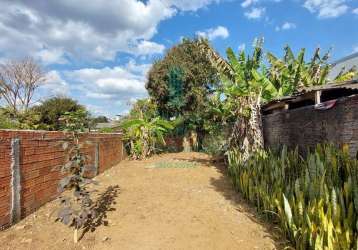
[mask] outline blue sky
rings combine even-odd
[[[0,63],[16,57],[32,56],[44,66],[47,72],[47,82],[39,90],[35,100],[42,100],[51,96],[62,95],[70,96],[86,106],[95,115],[103,114],[109,116],[126,113],[135,99],[147,96],[144,86],[147,72],[154,60],[160,58],[168,48],[179,42],[182,37],[205,36],[209,38],[216,50],[224,56],[227,46],[237,51],[241,49],[250,50],[253,40],[257,37],[265,37],[265,50],[282,56],[283,47],[288,43],[296,52],[304,46],[309,56],[318,45],[324,51],[332,47],[332,61],[358,51],[358,0],[179,0],[113,0],[109,1],[99,0],[61,0],[38,0],[24,1],[0,0]]]

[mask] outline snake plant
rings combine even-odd
[[[304,157],[300,156],[297,150],[289,151],[284,147],[280,152],[264,151],[258,152],[251,156],[249,160],[244,162],[238,150],[234,149],[228,152],[229,173],[237,190],[241,192],[245,198],[254,204],[260,211],[265,212],[266,216],[280,223],[281,228],[285,236],[292,242],[296,249],[357,249],[358,225],[358,161],[349,157],[348,148],[338,149],[331,145],[319,145]]]

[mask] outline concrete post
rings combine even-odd
[[[98,175],[99,173],[99,144],[100,143],[96,142],[95,147],[95,157],[94,161],[95,167],[95,171],[96,173],[94,174]]]
[[[21,219],[21,183],[20,160],[20,139],[14,137],[11,141],[11,208],[10,212],[11,214],[10,219],[11,219],[10,223],[13,224],[17,222]]]

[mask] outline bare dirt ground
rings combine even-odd
[[[58,201],[50,202],[22,221],[9,229],[0,233],[0,249],[52,249],[101,249],[194,249],[276,249],[281,248],[278,238],[274,234],[273,227],[256,219],[257,215],[253,212],[233,189],[223,167],[219,164],[215,164],[207,155],[199,153],[178,153],[160,155],[144,161],[124,161],[96,178],[100,182],[99,191],[99,197],[100,217],[91,223],[79,243],[74,244],[72,230],[60,223],[54,223],[55,218],[51,213],[57,209]],[[156,164],[165,161],[190,161],[195,163],[195,167],[180,168],[155,168]]]

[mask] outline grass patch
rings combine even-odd
[[[163,162],[158,162],[153,165],[152,167],[155,168],[194,168],[198,166],[199,165],[193,162],[185,161],[161,161]]]

